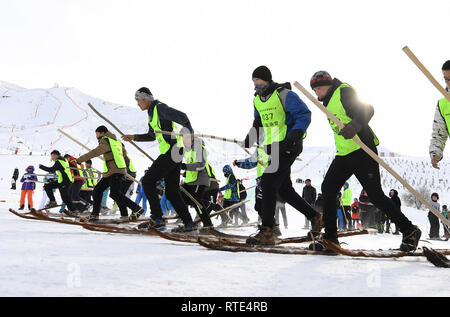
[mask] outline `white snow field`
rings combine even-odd
[[[93,130],[103,122],[86,106],[90,102],[128,134],[147,131],[146,115],[135,108],[114,105],[85,95],[74,89],[60,88],[27,90],[1,81],[0,90],[0,140],[1,147],[0,172],[0,296],[223,296],[227,297],[326,296],[450,296],[450,275],[448,270],[437,268],[421,257],[393,259],[366,259],[341,256],[283,255],[252,253],[232,253],[208,250],[196,244],[172,242],[156,237],[91,232],[77,226],[22,219],[8,212],[8,207],[19,208],[20,182],[17,190],[10,190],[10,180],[15,167],[19,168],[21,178],[26,167],[31,164],[37,168],[39,163],[50,166],[49,151],[56,149],[77,156],[85,151],[55,131],[62,127],[76,138],[93,148],[96,142]],[[427,158],[393,157],[385,160],[409,181],[425,179],[432,190],[441,193],[441,204],[447,204],[447,161],[442,162],[440,171],[432,171]],[[299,193],[304,185],[295,183],[295,179],[311,178],[319,193],[322,178],[333,156],[333,148],[309,148],[307,139],[302,161],[294,163],[292,179]],[[402,237],[389,234],[371,234],[340,239],[351,249],[381,249],[398,248]],[[217,174],[223,182],[222,166],[247,155],[232,145],[206,140],[211,160]],[[304,235],[304,218],[299,212],[288,206],[289,229],[282,228],[283,237]],[[429,225],[426,211],[403,207],[403,212],[422,229],[422,239],[428,238]],[[141,177],[149,163],[148,159],[138,153],[131,145],[126,145]],[[239,178],[248,178],[244,184],[251,187],[256,171],[246,171],[233,168]],[[401,193],[405,190],[383,172],[384,189],[397,188]],[[428,241],[419,244],[435,248],[449,248],[450,242]],[[250,234],[255,232],[255,228],[225,229],[229,233]],[[154,143],[139,143],[154,158],[157,150]],[[256,221],[257,215],[252,202],[247,204],[247,212],[252,221]],[[42,184],[38,184],[34,197],[35,206],[39,205],[42,193]],[[361,188],[353,177],[349,182],[354,194],[358,196]],[[93,166],[101,169],[101,161],[96,159]],[[13,155],[17,147],[19,155]]]

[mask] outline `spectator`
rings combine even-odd
[[[354,201],[352,205],[351,204],[352,222],[352,227],[360,229],[361,227],[360,211],[358,198],[354,198]]]
[[[305,186],[303,188],[302,197],[309,205],[314,206],[316,201],[316,190],[311,184],[311,180],[306,178],[305,182]],[[305,217],[305,224],[304,229],[309,229],[310,225],[310,221]]]
[[[429,211],[428,216],[428,217],[430,224],[430,229],[429,238],[433,240],[438,239],[440,239],[439,234],[439,221],[438,217],[434,215],[431,211]],[[439,212],[440,212],[440,205],[438,201],[440,196],[436,193],[432,193],[430,202],[433,207]]]
[[[25,200],[26,195],[28,198],[28,207],[29,211],[33,206],[33,201],[32,197],[36,186],[37,177],[33,174],[34,172],[34,166],[31,165],[26,168],[26,172],[22,177],[20,181],[23,183],[21,191],[20,206],[19,210],[24,210]]]

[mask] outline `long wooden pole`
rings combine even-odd
[[[88,151],[91,151],[91,149],[71,136],[63,131],[64,130],[58,129],[58,133],[59,132],[79,145]],[[127,173],[124,175],[131,180],[132,180],[142,186],[141,182],[136,179]],[[100,156],[97,158],[104,160],[104,158]]]
[[[422,72],[429,80],[443,95],[450,103],[450,95],[439,83],[426,68],[415,55],[408,47],[409,46],[406,46],[402,49],[411,60]]]
[[[411,186],[397,173],[385,162],[381,159],[369,148],[359,139],[355,136],[353,139],[361,148],[379,164],[382,166],[404,186],[432,212],[436,216],[441,219],[442,222],[450,226],[450,222],[444,217],[435,209],[431,205],[426,199],[425,199]],[[336,124],[340,129],[344,128],[344,124],[324,106],[301,85],[295,81],[294,86],[298,89],[309,99],[322,111],[326,114],[326,116]]]

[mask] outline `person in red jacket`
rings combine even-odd
[[[354,201],[352,205],[351,204],[352,222],[352,227],[355,228],[361,228],[361,224],[360,213],[359,203],[358,198],[354,198]]]
[[[33,207],[33,201],[32,196],[34,192],[36,186],[35,182],[38,180],[36,176],[37,175],[32,174],[34,173],[34,166],[31,165],[26,168],[26,172],[22,177],[20,181],[23,183],[21,190],[20,206],[19,210],[23,210],[24,209],[25,201],[25,197],[28,196],[28,209],[34,208]]]

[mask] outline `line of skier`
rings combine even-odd
[[[356,136],[376,154],[379,140],[368,124],[375,113],[373,106],[361,102],[355,89],[324,71],[318,71],[312,76],[310,84],[319,101],[346,126],[342,129],[329,120],[334,137],[337,152],[322,182],[323,216],[295,191],[291,179],[291,166],[303,150],[303,142],[311,121],[311,113],[307,106],[291,88],[290,82],[278,83],[272,80],[272,74],[266,66],[260,66],[251,74],[255,89],[253,104],[254,116],[252,127],[240,145],[245,148],[257,147],[255,154],[258,160],[253,160],[251,167],[257,167],[257,182],[255,206],[262,222],[256,233],[247,238],[247,244],[264,245],[274,245],[276,237],[275,211],[277,203],[277,196],[303,214],[311,223],[310,235],[316,240],[309,247],[314,250],[325,250],[323,240],[339,244],[336,225],[337,209],[336,197],[340,190],[351,176],[355,175],[376,207],[383,210],[403,235],[400,249],[404,251],[415,251],[422,233],[383,192],[381,187],[379,165],[351,139]],[[134,95],[140,109],[148,115],[148,132],[143,134],[127,134],[122,136],[122,141],[147,142],[157,141],[160,154],[146,171],[142,179],[142,187],[150,206],[150,216],[148,226],[159,228],[166,225],[158,195],[157,183],[163,178],[165,182],[165,194],[183,223],[176,231],[184,232],[196,230],[196,226],[188,210],[188,204],[193,207],[202,221],[204,231],[213,227],[208,210],[218,207],[208,199],[209,187],[217,180],[211,165],[207,160],[208,152],[202,139],[195,136],[189,118],[184,112],[170,107],[155,98],[148,88],[142,86]],[[93,211],[87,220],[94,221],[98,219],[103,191],[109,187],[111,196],[118,204],[122,217],[126,216],[126,208],[131,209],[130,219],[138,219],[145,210],[124,195],[120,187],[129,168],[124,144],[103,125],[94,130],[100,143],[97,148],[75,159],[78,165],[94,157],[103,155],[105,162],[105,172],[93,191]],[[444,98],[439,101],[434,123],[432,144],[430,150],[433,167],[438,168],[450,125],[450,103]],[[51,155],[55,165],[51,168],[39,167],[49,172],[57,172],[59,185],[52,185],[59,189],[63,200],[69,210],[77,210],[67,195],[67,188],[74,180],[66,161],[61,158],[60,153],[54,151]],[[239,201],[239,186],[228,164],[222,169],[228,183],[217,191],[224,191],[224,208]],[[450,73],[450,60],[442,68],[448,91]],[[248,161],[234,161],[237,167],[248,168]],[[180,175],[183,170],[185,175],[184,183],[180,186]],[[182,125],[179,135],[176,124]],[[52,193],[46,190],[51,199]],[[323,226],[324,233],[320,234]]]

